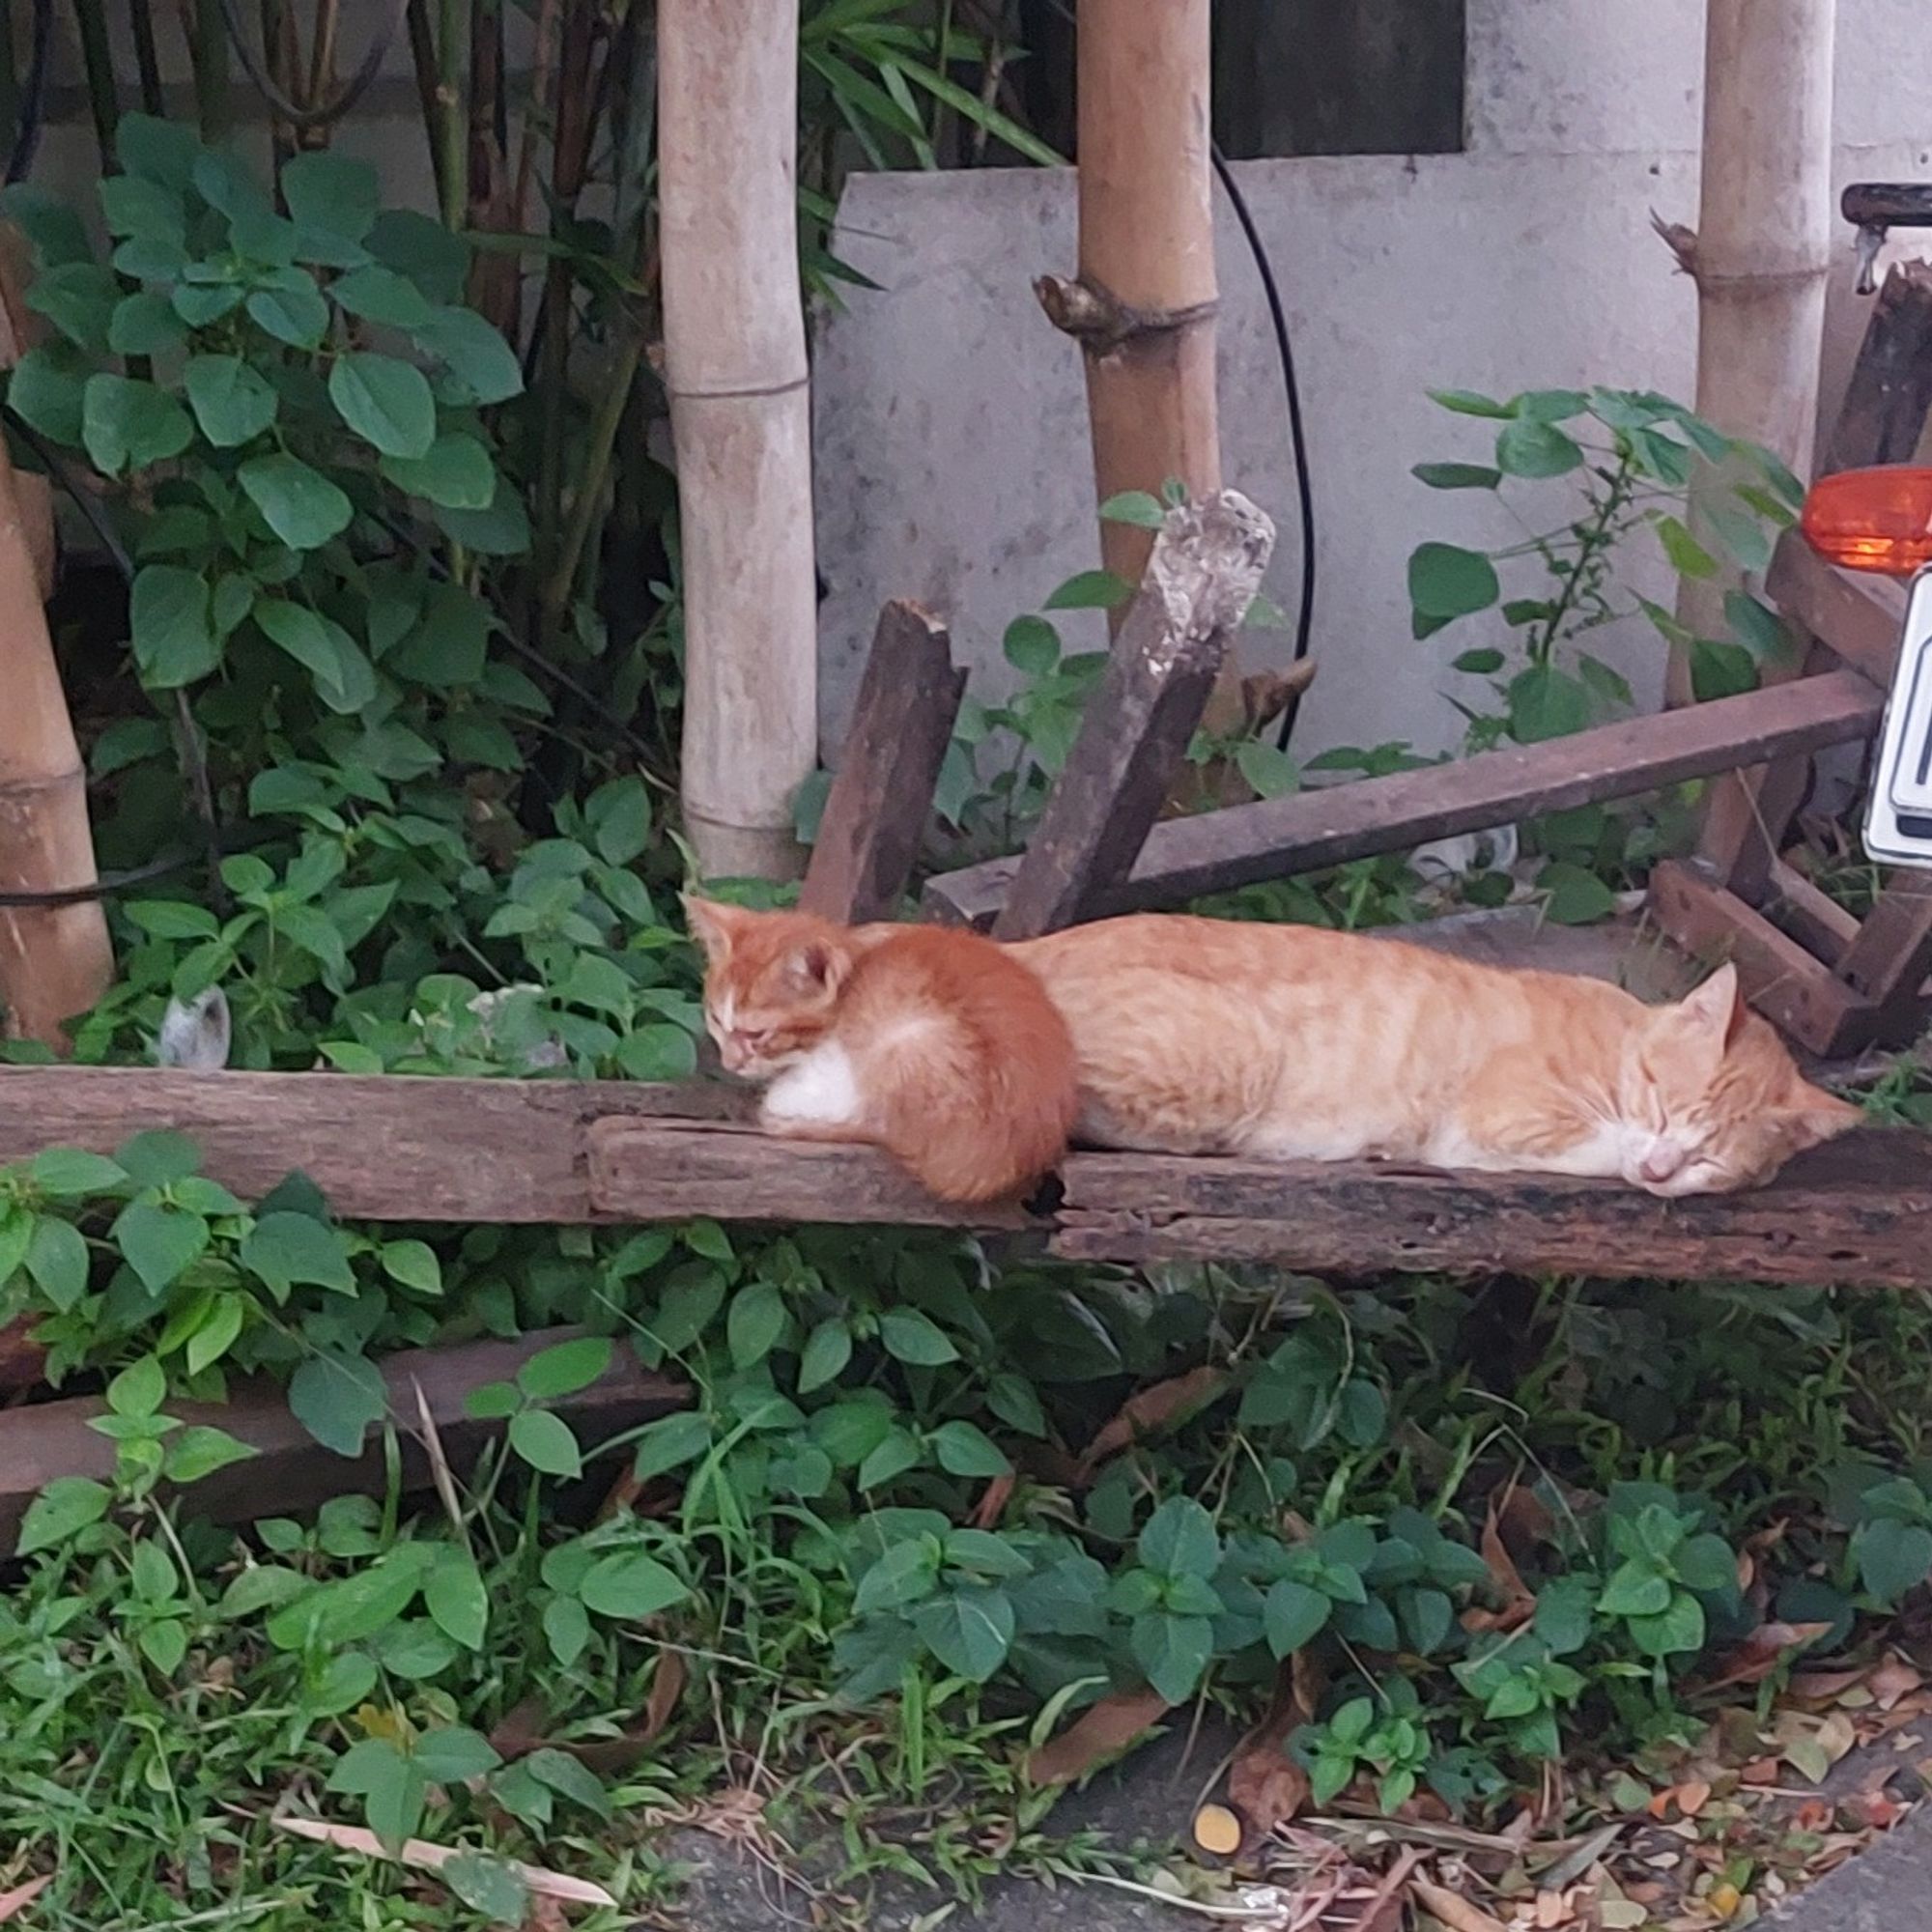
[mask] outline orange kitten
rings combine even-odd
[[[759,912],[686,897],[687,919],[707,954],[706,1022],[727,1070],[767,1086],[760,1124],[774,1135],[879,1145],[898,1158],[936,1196],[956,1202],[982,1202],[1021,1193],[1062,1157],[1077,1107],[1072,1047],[1065,1025],[1035,978],[993,943],[967,933],[919,926],[844,927],[795,912]]]
[[[1378,1157],[1448,1168],[1613,1177],[1663,1197],[1727,1191],[1766,1182],[1791,1155],[1850,1128],[1860,1111],[1804,1081],[1772,1027],[1744,1007],[1729,965],[1679,1004],[1652,1009],[1605,981],[1481,966],[1399,942],[1313,928],[1154,915],[1119,918],[1008,948],[1037,974],[1068,1021],[1079,1057],[1083,1135],[1103,1145],[1163,1151],[1332,1160]]]

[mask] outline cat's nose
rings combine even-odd
[[[1683,1168],[1685,1156],[1681,1151],[1664,1148],[1654,1150],[1644,1157],[1639,1168],[1640,1177],[1645,1182],[1662,1183],[1673,1178]]]

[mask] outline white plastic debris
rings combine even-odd
[[[222,1070],[227,1065],[233,1039],[230,1008],[220,987],[212,985],[186,1003],[171,998],[164,1013],[156,1044],[156,1061],[160,1066],[195,1070]]]

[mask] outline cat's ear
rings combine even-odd
[[[1793,1152],[1823,1144],[1863,1122],[1863,1109],[1801,1081],[1797,1087],[1796,1104],[1789,1110],[1787,1118],[1794,1140]]]
[[[743,909],[685,893],[679,895],[689,929],[711,961],[722,961],[728,955],[733,942],[745,923],[746,915]]]
[[[1684,1055],[1707,1077],[1714,1077],[1728,1048],[1735,1042],[1749,1013],[1742,999],[1735,965],[1726,963],[1679,1003],[1662,1010],[1655,1024],[1656,1034],[1671,1052]]]
[[[850,971],[851,959],[843,948],[825,938],[812,938],[798,946],[787,957],[783,970],[787,984],[802,997],[819,996],[834,997],[840,990]]]

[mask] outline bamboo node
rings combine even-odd
[[[1035,293],[1052,326],[1078,340],[1086,353],[1098,356],[1110,355],[1129,342],[1155,335],[1173,333],[1215,317],[1219,301],[1211,299],[1176,310],[1144,309],[1125,303],[1102,286],[1084,277],[1072,279],[1044,274],[1034,281]]]

